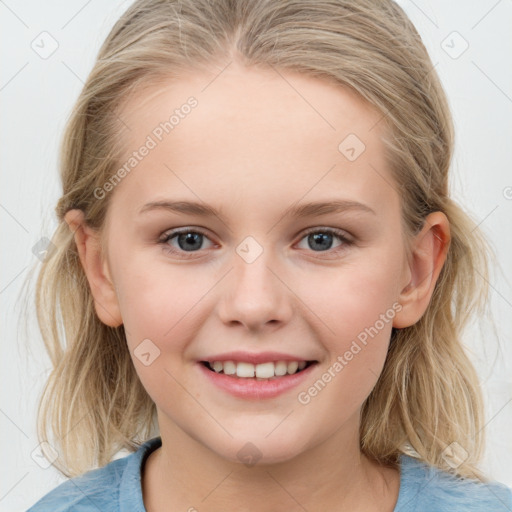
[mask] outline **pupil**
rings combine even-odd
[[[313,245],[315,244],[319,244],[318,248],[325,250],[330,248],[332,245],[332,235],[323,233],[319,234],[313,234],[309,235],[309,238],[310,242],[313,241]]]
[[[202,235],[198,233],[186,233],[178,235],[178,241],[180,248],[186,251],[194,250],[192,249],[196,248],[200,248],[201,244],[201,239]],[[194,242],[196,242],[197,247],[194,247]],[[184,242],[184,244],[181,243]]]

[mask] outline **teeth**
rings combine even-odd
[[[227,375],[236,375],[237,377],[244,378],[271,379],[277,377],[283,376],[287,374],[291,375],[296,373],[306,367],[306,361],[294,361],[288,362],[284,361],[268,362],[254,365],[253,363],[241,362],[236,363],[232,361],[214,361],[208,364],[217,373],[222,372]]]
[[[219,362],[217,361],[213,363],[212,367],[214,371],[219,372],[223,370],[223,366],[222,362]]]
[[[219,363],[222,367],[223,365],[223,369],[224,373],[228,375],[232,375],[236,373],[236,364],[231,361],[227,361],[223,363],[216,362]]]
[[[249,363],[239,362],[237,365],[236,371],[236,375],[239,377],[254,377],[255,373],[255,367],[253,364]],[[223,365],[222,361],[220,364]]]
[[[280,361],[275,364],[274,372],[276,376],[281,376],[286,375],[287,371],[287,363],[283,361]]]
[[[297,371],[298,367],[298,362],[294,361],[295,362],[289,362],[287,366],[287,373],[289,374],[293,374]]]
[[[265,378],[267,379],[274,376],[274,363],[272,362],[267,362],[269,363],[264,363],[256,365],[255,368],[256,377],[261,378]]]

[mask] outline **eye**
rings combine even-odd
[[[168,231],[159,241],[165,252],[179,255],[181,257],[194,257],[191,255],[205,248],[202,246],[205,239],[209,240],[206,234],[199,230],[187,228]],[[332,228],[323,228],[315,227],[307,231],[301,240],[306,240],[310,247],[305,247],[316,252],[337,252],[346,248],[355,242],[349,239],[344,231]],[[333,238],[336,238],[341,242],[331,251],[333,244]]]
[[[206,235],[203,232],[187,228],[180,230],[173,230],[165,234],[163,238],[159,240],[166,252],[173,253],[186,257],[191,257],[186,253],[192,253],[196,252],[200,249],[205,238],[207,239]],[[175,239],[175,246],[169,243]]]
[[[340,246],[342,250],[354,243],[347,237],[345,232],[337,229],[329,228],[320,228],[316,227],[307,231],[302,239],[302,240],[306,239],[306,241],[310,246],[305,248],[311,248],[315,252],[324,252],[332,250],[333,238],[337,238],[342,242],[334,249],[336,250],[332,252],[336,252]]]

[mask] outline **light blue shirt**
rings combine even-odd
[[[113,461],[102,468],[92,470],[80,476],[65,481],[34,504],[27,512],[146,512],[142,499],[141,476],[141,469],[148,455],[161,446],[161,437],[155,437],[141,445],[136,452]],[[486,484],[477,481],[457,479],[449,473],[440,470],[408,455],[402,454],[400,458],[401,470],[399,496],[393,512],[512,512],[512,489],[498,482]],[[197,511],[203,509],[200,504],[196,504]]]

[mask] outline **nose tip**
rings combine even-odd
[[[225,324],[243,324],[247,329],[256,330],[265,325],[274,326],[289,320],[292,310],[286,288],[268,264],[268,259],[263,256],[263,251],[254,259],[258,249],[253,240],[246,240],[245,244],[239,244],[245,257],[240,256],[231,275],[227,277],[218,306],[219,316]]]

